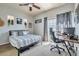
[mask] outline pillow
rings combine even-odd
[[[17,33],[18,32],[12,32],[12,36],[18,36]]]
[[[25,35],[29,34],[29,31],[23,31],[23,35]]]
[[[18,36],[23,36],[23,32],[22,31],[18,31]]]

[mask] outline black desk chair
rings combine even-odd
[[[52,47],[51,45],[52,48],[50,50],[54,49],[55,47],[57,49],[59,54],[61,54],[61,53],[60,49],[64,51],[65,53],[65,49],[63,49],[63,48],[58,46],[58,43],[64,43],[64,41],[57,38],[55,36],[53,31],[51,31],[50,34],[51,34],[51,38],[54,42],[55,44],[56,42],[56,46]]]

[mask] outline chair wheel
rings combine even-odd
[[[60,54],[61,54],[60,50],[59,53]]]
[[[49,50],[52,51],[52,49]]]
[[[61,54],[60,51],[59,54]]]
[[[63,51],[65,51],[64,48]]]

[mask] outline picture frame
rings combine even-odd
[[[29,28],[32,28],[32,23],[29,23]]]
[[[20,18],[16,18],[17,24],[22,24],[22,19]]]
[[[14,25],[14,16],[8,15],[7,17],[8,21],[6,22],[8,22],[8,26],[13,25]]]
[[[35,20],[35,23],[41,23],[42,21],[42,19],[37,19],[39,20]]]
[[[3,27],[5,23],[4,22],[2,18],[0,16],[0,27]]]

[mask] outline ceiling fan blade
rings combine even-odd
[[[38,9],[40,9],[40,7],[36,5],[33,4],[33,8],[34,7]]]
[[[32,11],[32,7],[29,7],[29,10]]]
[[[19,6],[25,6],[30,4],[28,3],[24,3],[26,4],[19,4]]]

